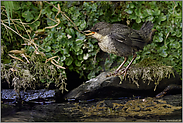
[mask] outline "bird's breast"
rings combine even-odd
[[[113,42],[109,36],[104,36],[99,40],[98,44],[102,51],[109,53],[117,54],[117,51],[113,43]]]

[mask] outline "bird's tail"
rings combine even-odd
[[[152,42],[152,40],[154,33],[158,30],[154,29],[152,31],[152,29],[154,25],[152,22],[148,21],[144,23],[139,31],[140,32],[141,32],[144,38],[147,39],[148,39],[147,42],[148,44]]]

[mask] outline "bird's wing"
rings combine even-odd
[[[143,45],[146,45],[146,42],[144,38],[135,30],[133,30],[129,36],[129,38],[130,38],[132,42],[132,46],[137,47],[141,49],[145,46]]]
[[[118,24],[114,24],[112,29],[114,29],[110,31],[110,36],[112,39],[125,44],[127,45],[131,45],[131,41],[129,37],[128,36],[130,33],[129,27],[125,26],[127,25]]]
[[[115,30],[111,30],[111,33],[110,34],[111,38],[117,41],[133,47],[136,47],[142,49],[144,47],[145,43],[145,41],[139,33],[135,30],[131,29],[127,26],[123,25],[116,25],[116,28],[112,28]]]

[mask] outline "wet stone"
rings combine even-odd
[[[76,100],[86,100],[96,98],[111,98],[135,96],[154,96],[164,90],[168,85],[172,84],[176,85],[180,85],[183,83],[182,82],[179,75],[174,69],[169,66],[162,66],[160,67],[148,67],[141,69],[143,68],[131,68],[128,73],[127,71],[127,76],[126,78],[122,80],[120,76],[118,77],[116,76],[108,77],[105,76],[109,74],[106,72],[102,73],[96,77],[87,81],[76,88],[70,91],[65,97],[66,100],[71,100],[69,99]],[[152,72],[154,74],[160,74],[158,73],[154,73],[157,69],[157,72],[160,68],[162,69],[161,74],[160,76],[155,78],[155,75],[151,75],[150,73]],[[138,76],[134,74],[137,72]],[[147,71],[151,71],[151,72],[147,72]]]

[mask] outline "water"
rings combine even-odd
[[[1,119],[2,122],[53,122],[51,121],[58,122],[73,122],[71,121],[80,122],[153,122],[158,122],[156,121],[163,122],[182,122],[182,97],[181,93],[176,95],[168,95],[161,99],[156,99],[151,97],[147,97],[142,99],[127,99],[123,98],[116,100],[105,100],[95,101],[92,99],[87,102],[72,102],[54,103],[46,105],[36,105],[28,109],[24,108],[23,110],[14,110],[11,108],[9,115],[3,115]]]

